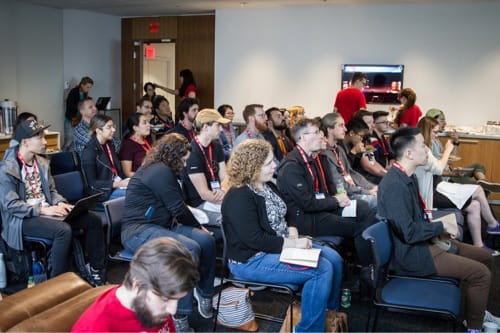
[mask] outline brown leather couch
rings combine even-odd
[[[74,273],[69,272],[4,298],[0,303],[0,332],[69,332],[72,326],[88,306],[103,292],[114,285],[107,285],[100,287],[94,288]]]

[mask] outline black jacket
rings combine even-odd
[[[100,197],[100,201],[107,201],[113,190],[112,186],[114,177],[110,161],[107,153],[98,141],[95,134],[94,134],[86,145],[81,156],[81,161],[82,169],[87,185],[88,194],[95,194],[101,192],[104,194]],[[112,141],[108,142],[113,158],[114,164],[119,176],[124,180],[125,176],[122,171],[119,159],[114,145]]]
[[[275,231],[271,227],[267,215],[265,199],[255,193],[246,186],[230,189],[224,198],[221,210],[223,216],[222,221],[226,237],[228,242],[227,247],[229,258],[240,262],[245,262],[251,257],[259,252],[272,253],[280,253],[284,242],[283,238],[276,235]],[[274,191],[277,192],[273,185],[269,184]]]
[[[424,218],[424,212],[417,195],[418,188],[418,184],[415,177],[409,177],[399,169],[392,167],[383,178],[379,185],[378,192],[378,213],[389,220],[393,237],[393,241],[394,245],[391,265],[396,273],[417,276],[423,276],[435,274],[436,270],[428,247],[432,238],[441,235],[444,231],[442,222],[427,222]]]

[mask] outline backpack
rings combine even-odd
[[[0,236],[0,251],[4,254],[4,258],[7,274],[8,283],[13,284],[26,283],[30,274],[31,264],[31,259],[30,255],[27,251],[14,249],[8,246],[8,244]]]

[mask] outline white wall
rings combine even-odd
[[[111,106],[120,108],[121,104],[121,18],[119,17],[78,10],[63,10],[63,35],[64,57],[64,80],[69,82],[71,87],[77,86],[82,76],[89,76],[94,80],[94,85],[89,94],[95,100],[102,96],[111,96]]]
[[[28,111],[36,114],[48,123],[52,124],[51,129],[63,132],[64,108],[64,80],[77,84],[82,76],[89,75],[94,79],[95,84],[90,94],[95,98],[102,96],[112,96],[112,107],[121,107],[121,21],[119,17],[74,10],[64,10],[27,4],[11,0],[0,0],[0,90],[0,99],[8,98],[18,102],[18,112]]]
[[[229,103],[233,105],[239,120],[244,106],[249,103],[262,103],[266,106],[288,107],[297,104],[305,106],[307,116],[319,116],[331,111],[335,94],[340,88],[340,67],[342,63],[405,64],[404,86],[413,88],[417,94],[417,102],[424,111],[432,107],[443,108],[450,123],[478,125],[488,120],[500,120],[500,89],[497,81],[500,75],[500,3],[475,3],[475,4],[369,5],[302,7],[263,9],[226,9],[216,11],[215,78],[215,104]]]
[[[61,108],[62,92],[62,62],[62,11],[51,8],[30,5],[8,0],[2,0],[0,4],[0,44],[2,48],[0,52],[0,99],[8,98],[18,102],[18,112],[28,111],[36,114],[42,119],[52,124],[52,130],[60,130],[62,126]]]

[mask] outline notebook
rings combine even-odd
[[[97,110],[100,111],[105,110],[107,105],[110,101],[111,97],[100,97],[97,99],[96,106]]]
[[[75,203],[73,209],[66,216],[62,217],[56,217],[52,216],[51,218],[64,221],[65,222],[70,223],[78,217],[86,213],[90,210],[95,207],[95,206],[99,201],[99,199],[102,193],[98,193],[93,195],[83,198],[79,200]]]

